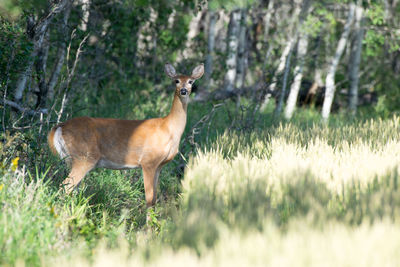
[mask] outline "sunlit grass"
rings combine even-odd
[[[400,246],[400,230],[398,226],[385,221],[373,225],[363,224],[356,228],[346,226],[336,223],[329,223],[322,229],[316,229],[309,227],[303,221],[297,221],[287,232],[282,233],[272,224],[266,224],[263,231],[251,232],[245,235],[228,229],[223,229],[219,240],[212,249],[207,250],[199,257],[194,251],[187,249],[173,250],[168,247],[153,247],[157,255],[149,260],[143,256],[143,251],[130,251],[126,244],[122,244],[119,250],[111,250],[101,246],[94,251],[94,261],[92,262],[83,257],[77,257],[70,259],[63,257],[52,259],[47,265],[59,264],[63,266],[92,266],[96,267],[111,266],[252,266],[396,266],[400,264],[398,253]]]

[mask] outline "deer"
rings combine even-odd
[[[165,73],[175,82],[175,91],[171,109],[168,115],[164,117],[139,120],[130,120],[107,118],[81,117],[72,118],[53,127],[48,135],[48,143],[51,151],[62,159],[66,160],[71,169],[69,175],[62,183],[64,189],[68,195],[75,189],[88,172],[95,168],[104,168],[118,170],[141,168],[143,173],[146,207],[152,207],[156,202],[156,189],[160,172],[163,166],[172,160],[178,152],[181,137],[185,129],[187,118],[187,108],[194,81],[203,77],[205,65],[201,64],[194,68],[191,75],[178,75],[175,69],[171,64],[167,63],[164,68]]]

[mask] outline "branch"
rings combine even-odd
[[[26,113],[33,116],[35,115],[46,114],[48,113],[48,110],[46,109],[40,109],[36,111],[28,108],[23,107],[17,103],[9,100],[4,99],[6,100],[1,100],[4,105],[8,105],[24,113]]]

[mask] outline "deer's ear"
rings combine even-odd
[[[202,77],[204,73],[204,64],[201,64],[199,65],[193,69],[191,76],[192,79],[198,79]]]
[[[177,75],[176,72],[175,68],[169,63],[167,63],[166,62],[165,67],[164,69],[166,74],[171,78],[173,78]]]

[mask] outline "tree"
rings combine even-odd
[[[218,13],[213,10],[209,10],[209,16],[207,38],[207,53],[205,62],[204,83],[204,87],[195,97],[196,100],[204,100],[209,90],[213,68],[213,60],[215,56],[215,45],[216,27],[216,23],[218,19]]]
[[[265,110],[266,106],[267,106],[272,95],[275,91],[278,81],[281,77],[285,68],[288,59],[293,51],[294,43],[296,39],[293,33],[293,29],[295,28],[295,24],[297,20],[301,10],[301,6],[299,2],[297,2],[292,13],[292,17],[289,24],[289,29],[286,43],[279,60],[279,64],[277,68],[271,83],[268,88],[268,91],[263,100],[260,109],[261,111]]]
[[[241,18],[239,34],[239,43],[237,59],[236,82],[235,80],[236,86],[236,88],[240,89],[243,87],[246,73],[247,57],[248,53],[247,52],[247,38],[246,34],[247,28],[246,22],[247,24],[247,9],[243,8],[241,11]]]
[[[352,2],[349,6],[348,17],[341,36],[337,46],[335,54],[333,57],[327,73],[325,84],[326,89],[325,90],[325,96],[322,109],[322,118],[326,123],[329,117],[334,96],[335,92],[335,74],[341,57],[347,42],[352,22],[353,23],[355,6]]]
[[[356,115],[358,101],[359,69],[360,61],[361,59],[362,43],[364,35],[363,18],[363,10],[362,6],[358,3],[355,10],[355,23],[354,27],[355,37],[353,42],[351,46],[350,64],[349,75],[350,80],[349,101],[349,108],[352,114],[352,115]]]
[[[285,110],[285,118],[289,120],[292,116],[295,108],[300,87],[303,75],[304,56],[306,55],[308,43],[308,38],[307,34],[303,33],[302,33],[299,38],[297,50],[297,64],[294,70],[294,80],[291,86],[289,95],[287,100],[287,104]]]
[[[294,99],[294,103],[296,103],[297,96],[299,88],[301,82],[302,74],[303,57],[306,52],[307,48],[307,38],[306,33],[304,33],[302,28],[304,21],[308,14],[310,5],[310,0],[304,0],[301,5],[302,6],[300,15],[299,16],[299,20],[298,25],[295,29],[294,36],[292,40],[290,49],[289,54],[286,60],[285,69],[283,79],[282,87],[279,98],[278,104],[275,111],[275,116],[279,116],[283,107],[284,98],[286,94],[287,82],[290,70],[291,56],[293,52],[295,45],[295,41],[298,37],[300,32],[299,46],[298,57],[299,61],[298,62],[301,66],[298,65],[295,70],[299,71],[299,73],[295,73],[297,79],[297,83],[295,84],[293,88],[297,93],[293,92],[292,96]],[[298,88],[295,87],[298,86]]]
[[[14,99],[17,103],[21,101],[28,79],[31,77],[32,68],[36,57],[39,53],[41,49],[50,23],[53,19],[55,15],[64,11],[68,4],[72,4],[72,0],[62,0],[58,1],[54,0],[50,0],[50,9],[39,19],[35,21],[33,14],[29,15],[27,21],[27,34],[29,38],[33,44],[33,49],[28,62],[25,68],[19,75],[19,77],[14,95]]]
[[[235,10],[231,11],[227,37],[227,54],[226,65],[227,69],[224,80],[224,90],[228,93],[232,93],[234,89],[237,71],[237,52],[239,44],[240,21],[242,12],[239,8]]]

